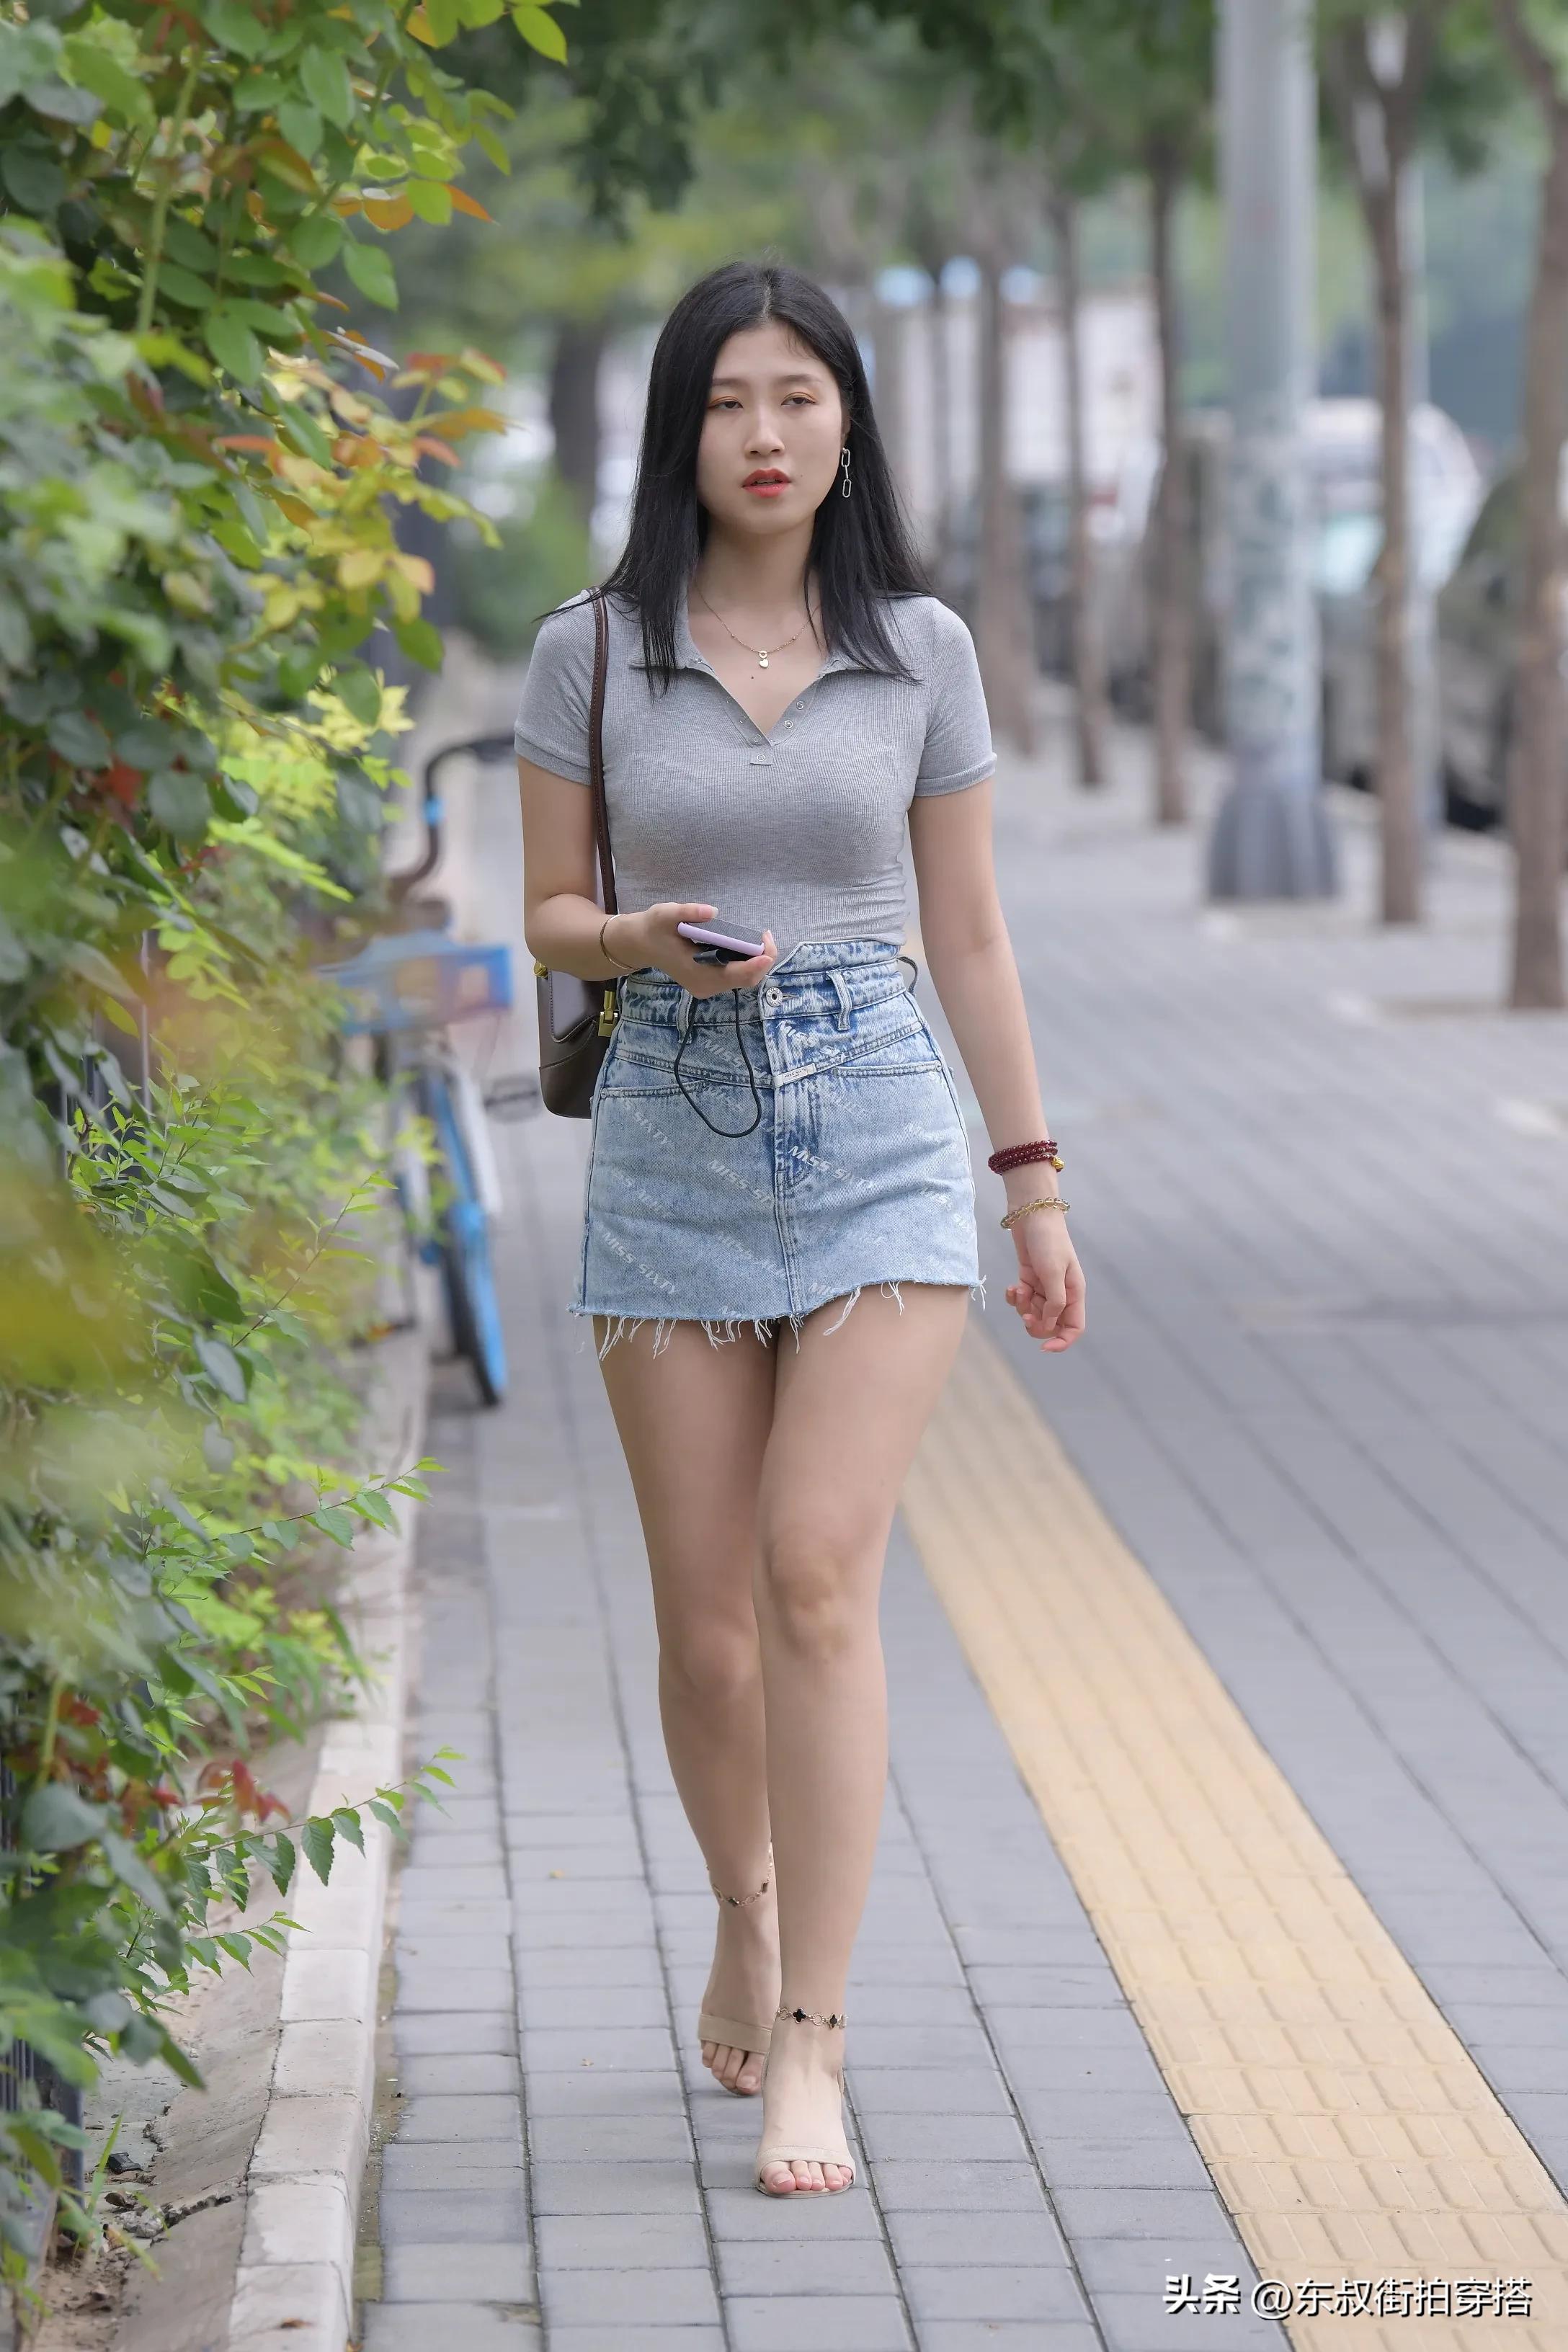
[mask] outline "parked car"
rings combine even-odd
[[[1440,738],[1446,795],[1452,818],[1476,825],[1495,824],[1503,814],[1508,749],[1512,728],[1513,677],[1517,648],[1521,595],[1522,460],[1515,460],[1501,471],[1482,503],[1458,562],[1437,600]]]
[[[1323,643],[1325,772],[1364,779],[1370,772],[1374,730],[1373,650],[1368,578],[1381,541],[1378,405],[1369,399],[1332,399],[1308,404],[1307,426],[1316,519],[1314,572]],[[1185,420],[1183,446],[1187,473],[1188,568],[1195,591],[1191,600],[1194,723],[1216,740],[1224,737],[1223,645],[1230,583],[1225,518],[1225,467],[1230,421],[1222,410],[1198,410]],[[1461,430],[1445,413],[1427,403],[1415,412],[1417,541],[1425,578],[1434,589],[1446,576],[1482,495],[1481,476]],[[1148,469],[1147,519],[1121,559],[1121,576],[1110,592],[1109,672],[1113,697],[1131,716],[1147,717],[1150,705],[1150,590],[1156,467]]]

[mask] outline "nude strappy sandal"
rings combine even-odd
[[[837,2147],[767,2142],[758,2149],[753,2185],[763,2194],[774,2198],[810,2197],[843,2193],[856,2183],[857,2168],[845,2141]],[[763,2178],[764,2171],[773,2165],[792,2163],[798,2160],[835,2166],[848,2171],[849,2179],[836,2188],[777,2190],[768,2188]],[[781,2006],[774,2016],[842,2028],[846,2021],[842,2015],[823,2016]]]
[[[708,2041],[721,2047],[741,2048],[748,2053],[765,2056],[771,2039],[771,2023],[730,2019],[706,2010],[700,2010],[697,2025],[699,2044]],[[771,1874],[752,1895],[741,1896],[725,1893],[716,1887],[710,1874],[710,1886],[718,1900],[742,1908],[766,1893],[771,1883],[773,1850],[771,1840],[766,1853]],[[714,2079],[735,2096],[757,2096],[758,2093],[740,2091],[716,2075]]]

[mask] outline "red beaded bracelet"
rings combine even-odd
[[[1000,1174],[1019,1167],[1038,1162],[1046,1162],[1059,1170],[1063,1165],[1057,1142],[1048,1136],[1039,1140],[1004,1148],[989,1155],[987,1165],[992,1171]]]

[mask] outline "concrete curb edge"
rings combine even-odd
[[[378,1983],[392,1861],[392,1832],[366,1815],[363,1861],[340,1840],[327,1885],[303,1861],[283,1907],[299,1924],[285,1958],[277,2047],[266,2112],[246,2174],[246,2221],[229,2319],[228,2352],[344,2352],[353,2330],[355,2241],[374,2095]],[[361,1653],[378,1677],[353,1716],[328,1725],[308,1803],[312,1815],[360,1801],[401,1776],[411,1639],[407,1611],[416,1504],[391,1496],[399,1517],[397,1535],[357,1546],[340,1606]],[[425,1407],[424,1339],[419,1334],[421,1360],[403,1412],[405,1462],[418,1457]]]

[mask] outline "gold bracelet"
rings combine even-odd
[[[601,955],[618,969],[626,972],[635,972],[644,968],[626,964],[608,950],[605,936],[610,916],[606,915],[602,922],[599,941]]]
[[[1058,1196],[1053,1195],[1025,1202],[1012,1209],[1002,1217],[1000,1223],[1004,1229],[1010,1227],[1016,1220],[1037,1210],[1054,1209],[1066,1212],[1070,1204]]]

